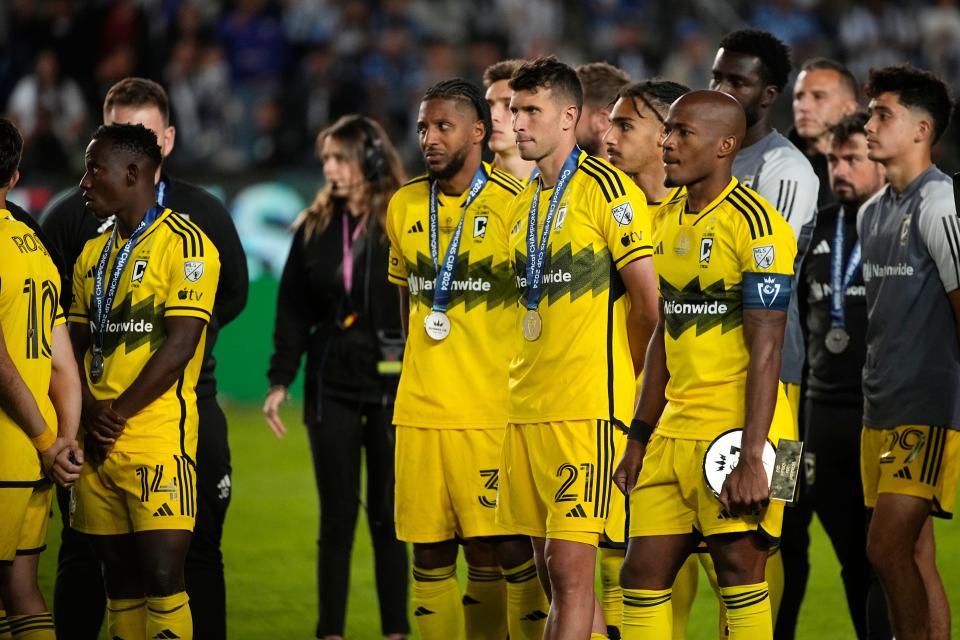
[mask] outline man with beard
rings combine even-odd
[[[790,53],[785,44],[767,32],[747,29],[733,32],[722,38],[713,66],[710,88],[730,94],[741,104],[746,115],[747,131],[733,164],[732,173],[745,186],[754,190],[767,200],[792,227],[797,241],[795,274],[806,252],[815,221],[819,181],[806,157],[770,124],[774,103],[785,87],[791,70]],[[784,516],[786,533],[781,546],[767,564],[773,616],[776,622],[781,595],[790,600],[796,597],[785,593],[785,588],[796,589],[802,594],[809,568],[807,557],[806,517],[800,508],[788,508]],[[804,347],[795,290],[785,332],[780,376],[794,415],[793,439],[799,439],[801,385],[804,362]]]
[[[583,90],[583,111],[577,124],[576,131],[577,144],[590,155],[606,159],[606,148],[602,141],[603,135],[609,127],[609,119],[611,108],[620,91],[630,80],[626,72],[606,62],[593,62],[580,65],[575,69]]]
[[[863,413],[862,372],[866,349],[867,312],[856,224],[858,208],[884,185],[883,166],[869,159],[864,127],[868,117],[862,112],[845,117],[832,130],[832,140],[827,150],[830,186],[838,202],[819,211],[810,249],[799,278],[798,300],[806,339],[808,368],[804,414],[805,442],[804,456],[808,505],[817,513],[836,551],[853,625],[859,639],[866,637],[866,609],[869,569],[866,554],[865,510],[860,475],[860,431]]]
[[[457,539],[485,538],[493,544],[506,584],[509,637],[528,640],[541,637],[548,606],[536,575],[530,541],[495,523],[501,442],[507,422],[508,369],[513,352],[512,332],[516,310],[508,253],[508,205],[523,187],[515,178],[480,161],[492,128],[489,109],[480,88],[462,79],[439,82],[427,91],[420,105],[417,128],[427,174],[412,180],[394,194],[387,211],[387,228],[391,246],[388,279],[399,287],[401,310],[407,341],[395,407],[396,443],[396,526],[398,539],[413,543],[413,607],[419,634],[427,640],[482,637],[477,629],[465,629],[463,606],[456,577]]]

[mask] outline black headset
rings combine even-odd
[[[388,172],[388,160],[383,148],[383,141],[377,130],[369,119],[363,116],[358,116],[357,121],[365,135],[363,153],[362,169],[366,180],[376,182],[383,178]]]

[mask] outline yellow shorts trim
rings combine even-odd
[[[719,534],[758,531],[772,543],[778,542],[781,534],[784,502],[773,501],[756,515],[733,517],[726,512],[704,478],[702,463],[710,440],[685,440],[659,435],[655,432],[647,446],[638,482],[630,496],[630,537],[697,533],[706,537]]]
[[[83,533],[98,535],[117,535],[152,530],[193,530],[196,510],[196,470],[191,460],[185,456],[169,453],[134,453],[111,451],[101,465],[84,464],[77,482],[71,490],[70,509],[71,527]]]
[[[615,437],[616,427],[607,420],[582,420],[508,425],[504,439],[497,517],[497,522],[513,533],[597,545],[606,526],[611,507],[612,495],[617,490],[612,483],[612,475],[626,440]]]
[[[904,425],[889,429],[880,429],[864,426],[861,432],[861,477],[863,485],[865,505],[869,508],[875,507],[879,493],[890,493],[918,497],[930,502],[931,515],[943,518],[951,518],[956,500],[957,481],[960,468],[960,432],[944,427],[921,425]]]
[[[500,480],[499,463],[504,429],[437,429],[397,426],[395,454],[395,501],[397,538],[403,541],[415,543],[431,543],[454,539],[506,535],[510,532],[497,524],[495,518],[498,485]]]
[[[17,555],[30,555],[44,551],[53,493],[53,485],[45,484],[37,487],[18,487],[0,488],[0,549],[0,563],[12,563]]]

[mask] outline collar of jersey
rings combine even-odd
[[[581,149],[578,157],[577,164],[578,169],[583,163],[586,159],[590,157],[588,153],[587,153]],[[549,187],[540,186],[540,193],[543,194],[551,193],[556,186],[555,184]],[[538,175],[538,179],[536,181],[538,185],[543,185],[540,181]]]
[[[438,189],[438,201],[441,206],[446,206],[445,199],[447,198],[458,201],[458,208],[463,208],[469,195],[470,187],[468,184],[468,188],[465,191],[455,198],[452,196],[447,195]],[[486,174],[489,178],[493,170],[492,166],[488,163],[482,161],[482,165]],[[478,200],[482,195],[482,191],[477,198]]]
[[[162,221],[171,214],[171,209],[166,206],[161,213],[149,227],[145,229],[138,242],[140,242],[157,229]],[[122,243],[126,243],[127,238],[121,239],[118,232],[114,238],[114,243],[113,248],[118,249]]]
[[[695,213],[687,213],[686,208],[687,200],[684,192],[684,203],[680,213],[679,222],[682,225],[687,224],[694,226],[708,214],[721,204],[730,194],[739,183],[736,177],[731,177],[730,181],[717,197],[702,210]],[[691,223],[684,221],[684,216],[697,216],[696,220]]]
[[[889,192],[895,202],[900,202],[910,197],[926,183],[928,177],[937,170],[936,164],[931,163],[931,165],[909,183],[903,191],[899,194],[893,190],[892,186],[889,186]]]

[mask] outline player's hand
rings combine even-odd
[[[76,441],[71,441],[67,446],[62,449],[56,457],[50,476],[57,484],[67,489],[74,484],[78,478],[82,467],[84,457],[83,452]]]
[[[636,440],[628,440],[625,452],[613,475],[613,482],[626,497],[636,485],[639,474],[642,468],[643,457],[645,452],[645,445]]]
[[[769,488],[767,476],[762,463],[762,459],[759,455],[754,457],[741,454],[739,461],[731,473],[725,479],[718,498],[726,511],[734,516],[751,515],[757,513],[769,503]]]
[[[52,477],[52,472],[57,456],[70,445],[67,439],[58,437],[50,447],[40,455],[42,468],[43,473],[48,477]]]
[[[112,445],[120,435],[125,427],[126,420],[112,408],[112,401],[106,400],[95,401],[84,413],[84,425],[99,445]]]
[[[267,393],[263,408],[263,412],[268,426],[275,436],[279,439],[283,438],[287,431],[285,426],[279,416],[279,407],[289,396],[286,388],[281,386],[273,386]]]

